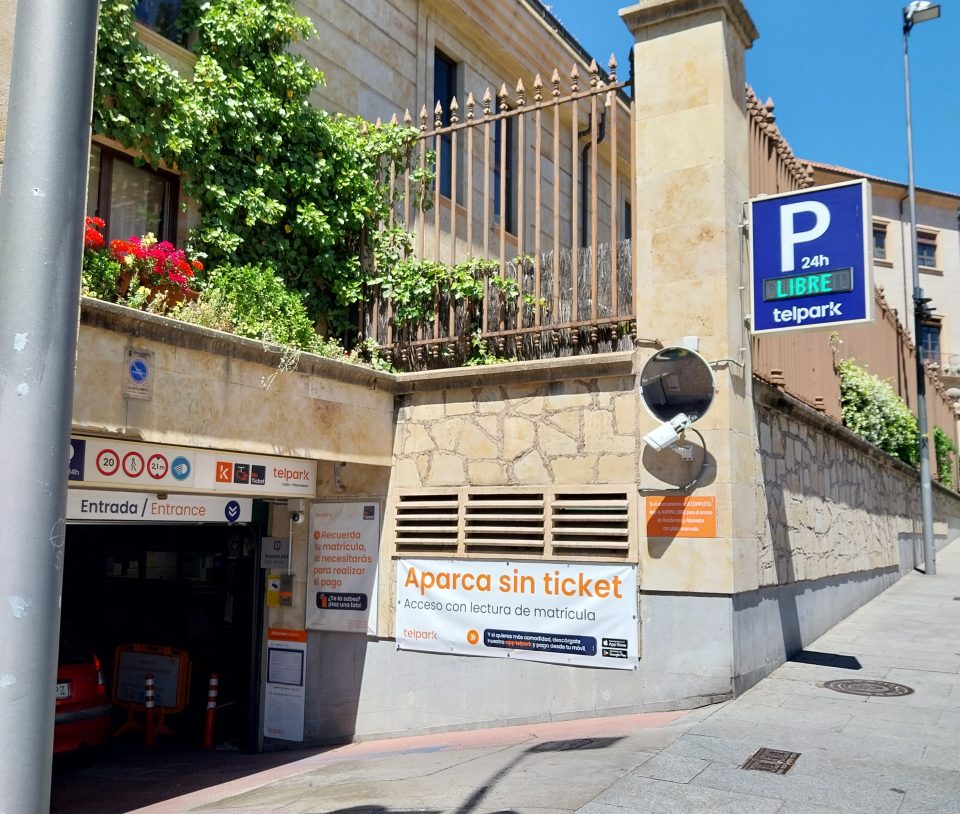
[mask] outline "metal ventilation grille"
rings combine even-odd
[[[551,509],[553,549],[579,549],[607,551],[628,551],[630,543],[630,506],[626,493],[585,494],[581,493],[555,494]]]
[[[465,544],[468,550],[477,551],[505,548],[519,548],[534,549],[537,553],[543,550],[545,538],[545,502],[543,493],[504,493],[475,493],[467,495],[464,507],[464,526]]]
[[[396,510],[396,545],[399,550],[410,548],[426,549],[456,550],[458,545],[458,520],[459,496],[455,494],[437,495],[408,495],[399,497]]]
[[[445,493],[420,490],[396,496],[394,531],[395,550],[401,554],[505,555],[511,557],[582,557],[622,561],[630,558],[636,531],[636,501],[628,491],[537,491],[527,488],[467,488]]]

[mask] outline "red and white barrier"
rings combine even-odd
[[[203,749],[209,751],[215,749],[215,719],[217,706],[217,702],[219,679],[217,673],[213,673],[210,678],[206,710],[206,714],[203,743]]]
[[[150,747],[155,746],[155,700],[154,677],[152,673],[146,674],[145,693],[145,706],[146,710],[145,733],[145,746]]]

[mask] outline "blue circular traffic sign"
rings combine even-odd
[[[231,500],[226,503],[224,511],[225,517],[229,523],[233,523],[240,519],[241,511],[241,505],[235,500]]]
[[[142,359],[135,359],[129,364],[128,371],[131,379],[137,383],[143,383],[149,376],[149,368],[146,362]]]
[[[185,480],[190,476],[191,470],[191,465],[189,460],[183,456],[178,456],[172,460],[171,471],[174,478],[179,481]]]

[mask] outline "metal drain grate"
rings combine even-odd
[[[819,686],[841,693],[861,696],[898,697],[909,695],[914,693],[913,689],[905,685],[884,681],[860,679],[841,679],[822,682]]]
[[[784,775],[794,766],[801,753],[779,750],[763,747],[748,758],[740,768],[750,770],[762,771]]]

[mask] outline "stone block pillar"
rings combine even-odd
[[[693,495],[716,497],[717,537],[711,539],[677,538],[641,540],[642,588],[647,591],[732,594],[758,587],[757,561],[763,501],[751,387],[748,334],[744,328],[746,268],[741,272],[741,208],[748,195],[748,122],[746,109],[744,55],[758,34],[741,0],[645,0],[620,12],[634,36],[635,224],[640,333],[672,344],[688,334],[700,337],[700,353],[709,361],[735,359],[715,365],[717,391],[712,408],[695,426],[705,437],[709,465]],[[671,449],[656,453],[647,447],[642,456],[641,488],[672,485],[656,473],[682,469],[678,456]],[[641,406],[640,434],[657,425]],[[651,352],[641,351],[639,361],[642,365]]]

